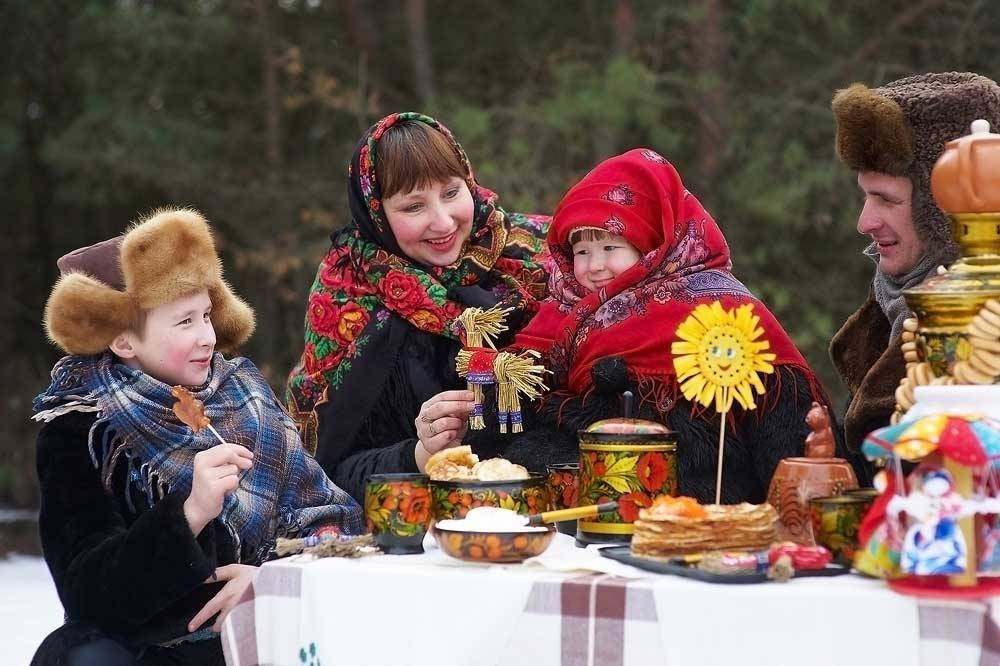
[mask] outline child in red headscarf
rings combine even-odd
[[[719,300],[727,310],[750,303],[774,358],[775,373],[760,375],[767,392],[756,398],[756,410],[748,411],[735,404],[727,427],[722,502],[763,501],[775,467],[782,457],[801,455],[808,428],[804,419],[813,401],[828,402],[815,375],[777,320],[731,272],[729,249],[720,228],[696,198],[686,190],[674,166],[652,150],[636,149],[602,162],[567,193],[555,211],[547,240],[557,267],[550,279],[550,297],[515,340],[514,346],[542,351],[546,366],[554,372],[553,391],[544,399],[532,424],[508,446],[504,455],[541,472],[545,464],[576,459],[576,431],[599,419],[621,416],[620,394],[631,389],[638,399],[640,417],[664,423],[677,434],[680,492],[707,502],[714,501],[719,418],[715,411],[684,399],[678,383],[671,348],[678,326],[701,304]]]

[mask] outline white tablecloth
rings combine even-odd
[[[881,582],[852,575],[753,585],[718,585],[646,572],[577,551],[568,537],[560,536],[542,560],[559,563],[572,557],[579,568],[596,568],[609,573],[562,572],[540,565],[473,565],[452,560],[435,548],[416,556],[376,556],[354,560],[293,558],[264,564],[253,586],[224,622],[223,645],[229,666],[278,665],[457,665],[520,664],[569,666],[634,664],[705,665],[913,665],[976,666],[1000,664],[1000,599],[990,603],[917,600],[895,594]]]

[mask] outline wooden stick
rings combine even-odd
[[[721,488],[723,464],[724,446],[724,439],[727,411],[720,413],[721,423],[718,450],[718,460],[716,486],[715,504],[721,504]]]
[[[225,444],[227,443],[209,422],[207,426],[220,442],[220,443]]]

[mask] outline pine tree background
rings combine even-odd
[[[0,344],[7,355],[0,371],[0,504],[35,506],[34,427],[29,421],[31,398],[47,384],[47,372],[60,354],[42,335],[41,309],[57,273],[54,260],[68,250],[114,235],[138,215],[161,205],[191,205],[203,211],[218,231],[229,279],[258,312],[258,331],[244,352],[256,361],[278,391],[300,351],[306,294],[331,231],[346,223],[345,166],[363,129],[388,112],[417,109],[444,121],[463,144],[482,184],[497,191],[508,210],[548,213],[570,185],[601,159],[636,146],[650,146],[668,157],[727,233],[737,274],[773,309],[841,405],[846,397],[826,355],[827,340],[865,296],[873,265],[859,254],[865,240],[854,230],[861,200],[852,174],[835,160],[830,100],[834,90],[856,81],[878,84],[920,71],[972,70],[998,79],[1000,18],[988,2],[964,0],[706,0],[686,4],[644,0],[468,0],[458,3],[436,0],[18,0],[0,6],[0,165],[3,242]]]

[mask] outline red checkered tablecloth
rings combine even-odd
[[[354,560],[286,560],[268,563],[223,624],[223,646],[229,666],[372,664],[530,664],[569,666],[760,664],[865,665],[1000,666],[1000,599],[984,602],[917,600],[892,593],[881,582],[855,576],[795,580],[785,584],[717,585],[629,570],[630,578],[598,573],[559,572],[527,566],[465,566],[433,550],[420,556],[380,556]]]

